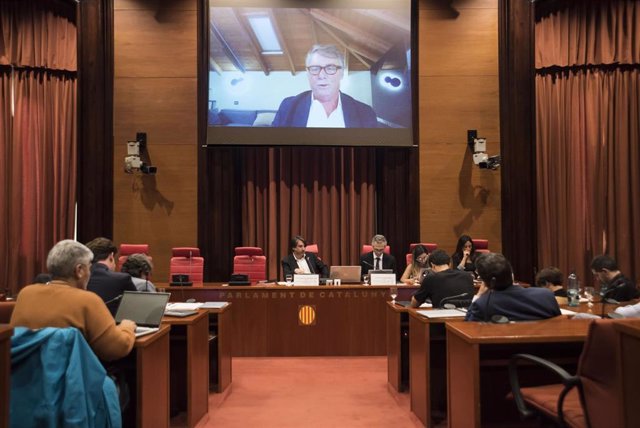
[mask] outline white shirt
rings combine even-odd
[[[341,96],[338,97],[338,104],[335,110],[333,111],[327,116],[324,107],[321,102],[315,99],[314,98],[312,93],[312,100],[306,127],[333,128],[345,128],[344,118],[341,101]]]
[[[311,271],[309,267],[307,262],[306,257],[303,256],[301,259],[298,259],[294,253],[294,258],[296,261],[298,265],[298,268],[302,269],[304,272],[305,273],[311,273]]]

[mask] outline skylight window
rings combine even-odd
[[[282,54],[282,49],[277,36],[270,17],[263,15],[254,15],[247,18],[252,29],[262,49],[262,54],[267,55],[273,55]]]

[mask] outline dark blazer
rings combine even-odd
[[[285,98],[281,103],[277,113],[272,124],[273,127],[306,127],[312,100],[311,91],[309,90],[295,96]],[[346,94],[340,92],[344,120],[346,128],[377,128],[378,126],[376,114],[370,106],[358,101]]]
[[[107,302],[123,294],[124,291],[137,291],[130,275],[126,273],[114,272],[110,271],[107,266],[102,263],[94,263],[91,268],[91,276],[86,289],[97,294],[106,302]],[[106,305],[114,317],[119,304],[119,299]]]
[[[512,321],[522,321],[552,318],[561,314],[560,309],[553,293],[549,290],[545,288],[535,287],[524,288],[516,285],[512,285],[503,290],[491,290],[485,293],[472,303],[467,312],[465,320],[470,321],[490,321],[493,315],[504,315]]]
[[[369,270],[374,270],[375,268],[373,251],[360,256],[360,263],[362,275],[367,274]],[[395,258],[391,255],[383,253],[382,262],[382,269],[391,269],[397,275],[396,266],[396,262]]]
[[[329,275],[329,269],[315,254],[311,253],[305,253],[305,257],[309,266],[311,273],[319,274],[321,278],[327,278]],[[298,265],[292,252],[283,258],[281,262],[284,276],[294,274],[294,270],[298,268]]]

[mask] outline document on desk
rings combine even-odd
[[[467,314],[461,310],[453,309],[434,309],[436,310],[422,311],[417,311],[417,313],[428,318],[434,318],[455,317],[463,317]]]
[[[227,306],[229,302],[224,301],[222,302],[206,302],[200,307],[203,309],[221,309]]]
[[[189,311],[196,310],[202,307],[203,303],[197,302],[193,303],[179,302],[172,302],[174,303],[169,303],[165,306],[167,310],[180,311]]]

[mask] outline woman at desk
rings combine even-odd
[[[11,325],[37,329],[47,327],[75,327],[81,332],[90,346],[98,357],[107,361],[118,359],[130,353],[135,341],[134,331],[137,325],[132,321],[126,319],[117,325],[102,299],[96,294],[86,290],[91,271],[92,252],[85,246],[73,240],[64,240],[57,243],[49,252],[46,263],[48,272],[52,275],[52,280],[44,284],[32,284],[22,289],[18,295],[11,319]]]
[[[457,242],[456,249],[452,257],[452,265],[454,269],[456,269],[471,272],[471,273],[475,272],[475,264],[476,254],[474,245],[471,237],[467,235],[462,235]]]
[[[411,264],[408,264],[400,280],[403,283],[410,285],[419,285],[422,279],[430,270],[428,267],[429,254],[426,248],[422,245],[416,245],[412,252],[412,260]]]

